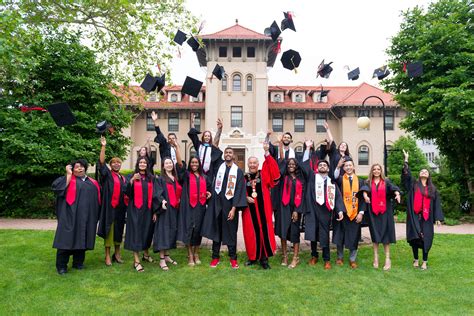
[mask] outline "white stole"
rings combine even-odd
[[[234,162],[229,172],[225,194],[226,197],[229,201],[232,197],[233,199],[236,184],[238,167]],[[224,161],[220,166],[216,176],[215,191],[218,195],[221,192],[225,174],[226,168],[226,164]]]
[[[201,144],[199,147],[199,158],[204,172],[206,173],[209,171],[211,162],[211,157],[212,147],[211,145],[207,146]],[[207,152],[206,150],[207,147]]]
[[[335,184],[332,183],[330,177],[327,177],[326,190],[326,197],[324,197],[324,179],[318,172],[315,176],[315,191],[316,201],[319,205],[323,205],[325,203],[325,199],[327,202],[327,206],[331,209],[329,210],[333,210],[335,205],[335,197],[336,191]]]
[[[170,152],[171,158],[172,160],[174,165],[176,165],[177,161],[176,155],[176,151],[174,147],[170,146]]]
[[[295,152],[293,148],[289,147],[288,150],[289,151],[288,158],[295,158]],[[278,148],[278,159],[280,159],[280,151]],[[283,150],[284,155],[285,154],[285,150]]]

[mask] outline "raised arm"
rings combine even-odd
[[[278,136],[279,146],[279,153],[280,159],[278,160],[283,161],[285,159],[283,140],[283,136],[281,135]]]
[[[403,149],[404,157],[404,165],[402,169],[401,178],[401,182],[407,192],[411,192],[413,184],[413,180],[409,166],[408,162],[409,158],[409,153]]]
[[[183,162],[181,156],[180,149],[175,139],[173,139],[170,144],[175,150],[176,155],[176,159],[177,161],[176,163],[180,169],[181,168],[183,167]]]
[[[304,146],[305,148],[302,160],[302,162],[304,162],[310,159],[311,153],[311,149],[314,145],[313,141],[311,140],[305,140]]]
[[[101,165],[104,165],[105,163],[105,156],[106,144],[106,140],[104,136],[101,136],[100,140],[101,144],[101,149],[99,157],[99,161]]]
[[[215,147],[219,147],[219,144],[222,131],[223,127],[222,119],[218,118],[217,123],[217,132],[214,138],[214,145]]]
[[[197,153],[198,152],[199,154],[199,148],[201,144],[201,141],[200,141],[198,136],[199,132],[195,129],[194,124],[194,119],[195,121],[194,114],[192,114],[191,117],[191,127],[189,133],[188,131],[188,136],[193,144],[194,147]]]
[[[158,115],[154,112],[156,111],[152,111],[151,116],[152,119],[154,123],[156,135],[154,142],[159,144],[161,149],[161,146],[166,146],[167,142],[167,140],[161,131],[158,122]]]
[[[324,128],[325,126],[326,130],[328,142],[330,144],[332,143],[334,139],[328,124],[326,120],[324,123]]]

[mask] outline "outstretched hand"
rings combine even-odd
[[[103,136],[102,135],[100,139],[101,145],[102,146],[106,146],[106,138]]]
[[[409,153],[403,149],[402,149],[404,156],[404,161],[407,162],[408,162],[409,158]]]
[[[223,126],[222,120],[219,118],[217,120],[217,128],[218,130],[222,130]]]
[[[327,131],[329,128],[329,126],[326,120],[325,120],[323,124],[324,127]]]
[[[151,116],[152,120],[155,121],[158,119],[158,115],[154,112],[156,111],[152,111]]]
[[[313,147],[313,141],[311,140],[305,140],[305,144],[307,149],[309,149]]]
[[[68,175],[72,175],[72,167],[71,165],[67,165],[66,168],[66,174]]]

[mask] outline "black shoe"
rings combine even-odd
[[[67,273],[67,268],[63,268],[61,269],[57,269],[57,271],[59,275],[63,275]]]
[[[250,266],[255,265],[257,261],[255,260],[248,260],[245,264],[245,266]]]
[[[84,264],[74,264],[72,267],[75,269],[80,270],[84,269]]]
[[[269,266],[268,262],[262,262],[261,265],[263,269],[268,270],[266,269],[271,269],[270,264]]]

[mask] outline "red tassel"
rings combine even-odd
[[[403,64],[403,68],[402,71],[405,72],[406,72],[407,67],[407,63],[405,62],[403,62],[402,66]]]
[[[274,49],[274,52],[277,54],[281,52],[281,42],[282,41],[278,40],[277,45]]]

